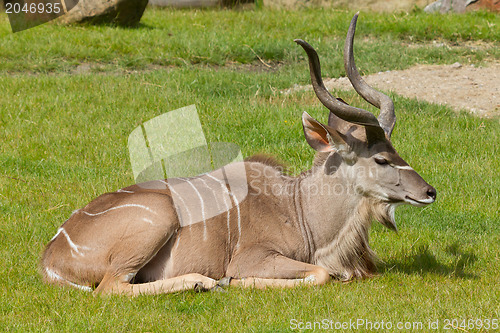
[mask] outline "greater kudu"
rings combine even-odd
[[[321,124],[306,113],[302,117],[305,139],[317,152],[313,168],[296,177],[285,175],[275,163],[261,158],[230,164],[222,169],[193,178],[176,178],[135,185],[100,196],[72,215],[60,228],[45,250],[41,263],[46,281],[104,293],[144,294],[173,292],[195,287],[214,288],[220,278],[227,284],[263,288],[267,286],[289,287],[304,283],[318,285],[326,283],[331,276],[343,279],[369,276],[375,272],[374,255],[368,244],[368,231],[373,219],[392,229],[396,229],[394,211],[397,206],[406,203],[416,206],[425,206],[435,201],[437,191],[422,179],[397,153],[389,140],[395,123],[394,105],[390,98],[367,85],[361,78],[354,63],[353,42],[357,13],[352,20],[346,39],[344,58],[347,74],[356,91],[366,100],[381,110],[378,119],[368,111],[350,106],[341,100],[332,97],[323,84],[318,56],[313,48],[301,39],[295,41],[305,49],[309,59],[312,84],[318,98],[330,111],[328,125]],[[183,184],[192,189],[190,200],[176,200],[173,183]],[[226,181],[229,174],[234,183],[244,184],[245,194],[239,196],[237,186],[230,186]],[[207,214],[208,209],[215,205],[225,207],[220,214]],[[183,201],[187,207],[178,207]]]

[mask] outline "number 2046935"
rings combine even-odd
[[[5,9],[7,14],[31,13],[32,14],[38,13],[39,14],[57,14],[61,13],[62,9],[60,3],[56,2],[57,3],[33,3],[29,4],[25,3],[22,5],[19,3],[5,3]]]
[[[497,317],[497,319],[443,319],[443,325],[444,323],[443,329],[455,329],[460,328],[466,330],[475,330],[479,329],[490,330],[498,330],[500,327],[500,321]]]

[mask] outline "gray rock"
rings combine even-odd
[[[436,12],[445,13],[451,11],[461,13],[465,12],[465,8],[470,4],[475,2],[478,0],[439,0],[430,4],[424,8],[424,12],[431,13]]]
[[[116,24],[122,26],[134,26],[138,24],[148,3],[148,0],[80,0],[74,8],[64,15],[58,18],[58,22],[65,24],[80,22],[98,23],[107,23]]]

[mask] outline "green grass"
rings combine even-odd
[[[258,152],[272,153],[289,164],[294,173],[311,166],[313,153],[302,136],[300,117],[303,110],[325,122],[327,113],[310,91],[284,97],[279,90],[309,81],[303,51],[291,41],[300,36],[318,47],[326,76],[342,75],[340,48],[352,12],[308,10],[302,12],[244,11],[177,11],[148,9],[140,29],[122,29],[111,27],[62,27],[46,25],[16,34],[9,34],[6,18],[0,15],[0,92],[0,258],[0,331],[104,331],[163,332],[167,331],[278,332],[291,331],[291,320],[345,322],[360,319],[397,322],[422,322],[425,330],[429,322],[438,320],[442,332],[445,319],[491,319],[500,317],[500,202],[499,120],[480,119],[439,106],[393,95],[399,117],[392,141],[400,153],[438,192],[438,201],[425,209],[402,207],[396,213],[400,231],[397,235],[374,224],[370,243],[381,259],[379,277],[345,284],[336,282],[317,288],[297,288],[289,290],[244,290],[232,287],[227,293],[196,294],[192,292],[130,299],[125,297],[93,297],[86,292],[42,284],[37,268],[40,253],[66,217],[98,195],[133,183],[127,148],[127,135],[142,122],[179,107],[196,103],[208,142],[228,141],[240,145],[245,156]],[[366,73],[408,67],[416,63],[450,63],[469,59],[473,62],[499,61],[498,36],[499,16],[483,13],[437,16],[418,12],[408,15],[361,13],[356,51],[359,67]],[[88,74],[70,75],[80,61],[103,67]],[[358,106],[369,107],[352,93],[342,93],[343,98]],[[422,43],[436,39],[452,45],[451,50]],[[276,68],[268,72],[247,45]],[[485,40],[493,46],[473,49],[461,45],[468,41],[482,45]],[[418,41],[417,48],[400,47]],[[216,22],[225,30],[220,34]]]
[[[147,68],[153,66],[177,66],[196,63],[219,65],[230,63],[250,63],[258,59],[256,54],[266,61],[294,63],[303,58],[303,51],[293,43],[293,39],[300,38],[307,40],[326,55],[336,54],[343,49],[344,38],[352,13],[343,11],[309,10],[291,16],[288,12],[250,11],[191,11],[147,10],[139,28],[133,29],[112,28],[107,26],[63,27],[47,24],[14,34],[10,33],[6,14],[0,16],[0,71],[16,72],[21,71],[39,72],[66,71],[73,69],[80,63],[85,62],[97,65],[96,71],[108,71],[118,68],[131,70]],[[500,56],[499,47],[475,48],[465,47],[462,42],[472,40],[496,42],[500,39],[500,16],[488,13],[475,13],[463,15],[391,14],[361,13],[357,30],[360,61],[370,71],[376,62],[391,63],[384,60],[395,55],[389,52],[399,43],[403,55],[391,69],[405,68],[415,63],[447,63],[458,58],[477,62],[486,57]],[[417,48],[407,48],[408,42],[426,41],[437,40],[456,46],[451,49],[425,44]],[[331,57],[325,63],[334,66],[336,72],[343,71],[340,57]],[[376,58],[364,57],[363,51],[377,47]]]

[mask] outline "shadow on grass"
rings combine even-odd
[[[455,277],[465,279],[478,279],[478,275],[466,272],[467,268],[473,264],[477,259],[476,255],[471,252],[462,252],[458,243],[454,243],[446,248],[445,252],[456,258],[451,264],[440,263],[435,256],[429,249],[429,245],[422,245],[411,253],[399,260],[396,259],[383,263],[379,266],[381,273],[394,271],[404,273],[410,275],[419,275],[423,276],[429,274],[436,274],[444,276]]]
[[[137,30],[153,30],[158,29],[158,27],[140,22],[136,24],[132,25],[121,25],[115,22],[112,22],[100,19],[96,20],[92,19],[88,19],[78,22],[74,22],[65,24],[61,24],[61,26],[78,28],[79,27],[85,27],[89,28],[94,27],[101,27],[117,29],[130,30],[132,31]]]

